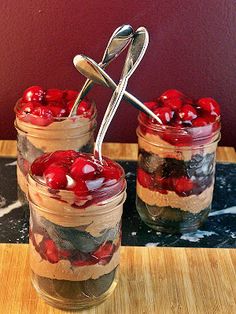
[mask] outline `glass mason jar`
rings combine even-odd
[[[117,285],[121,238],[121,219],[123,208],[123,204],[126,198],[126,183],[123,170],[119,165],[122,175],[116,182],[98,190],[94,190],[88,195],[76,196],[73,191],[63,190],[54,190],[45,185],[41,180],[30,173],[28,177],[28,186],[30,213],[30,264],[32,272],[32,283],[39,295],[48,303],[53,306],[64,309],[78,309],[93,306],[103,301],[111,295]]]
[[[53,121],[48,122],[47,119],[39,117],[29,113],[22,116],[19,110],[20,102],[18,102],[15,107],[16,118],[15,121],[15,127],[17,131],[17,173],[18,193],[18,197],[22,204],[23,205],[28,204],[27,197],[27,176],[30,166],[35,159],[44,153],[60,150],[72,149],[77,151],[89,153],[93,151],[94,139],[94,131],[96,127],[96,118],[97,114],[95,104],[92,102],[91,115],[89,118],[83,116],[65,117],[53,117]]]
[[[175,233],[183,233],[197,230],[202,223],[206,220],[211,208],[214,184],[216,151],[217,145],[220,138],[220,120],[218,119],[213,123],[203,126],[178,128],[178,127],[158,125],[150,122],[145,114],[139,114],[138,120],[139,124],[137,130],[139,152],[136,190],[137,188],[136,205],[137,209],[141,218],[147,225],[160,232]]]

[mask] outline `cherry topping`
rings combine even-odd
[[[58,250],[54,241],[50,239],[47,239],[43,241],[42,244],[41,244],[44,257],[51,263],[57,263],[59,260],[59,255]]]
[[[75,101],[76,97],[77,99],[78,93],[78,92],[74,90],[68,90],[64,91],[64,96],[67,101],[68,102],[72,100]]]
[[[91,107],[91,103],[87,101],[83,100],[82,100],[79,105],[77,109],[76,115],[82,115],[87,118],[90,118],[92,116]],[[67,102],[67,114],[69,114],[70,113],[72,108],[74,104],[74,100]]]
[[[67,168],[66,168],[59,164],[55,163],[53,164],[51,164],[44,172],[44,177],[48,186],[53,189],[62,189],[66,187],[67,185],[67,176],[66,178],[67,172]]]
[[[193,128],[194,127],[199,127],[204,126],[208,124],[206,120],[203,118],[199,117],[195,119],[192,121]]]
[[[62,102],[63,96],[63,92],[61,90],[57,89],[48,89],[45,94],[45,98],[47,102]]]
[[[160,100],[163,101],[168,100],[166,99],[180,98],[184,97],[184,94],[181,92],[175,89],[170,89],[166,91],[160,96]]]
[[[90,117],[91,115],[91,113],[89,112],[91,108],[91,104],[90,102],[86,100],[82,100],[79,105],[77,110],[77,114],[80,115],[85,115],[86,117]]]
[[[166,124],[170,122],[173,116],[174,112],[168,107],[159,107],[154,110],[154,113],[159,117],[163,124]],[[153,122],[155,123],[156,122],[153,118]]]
[[[114,165],[108,164],[109,165],[104,165],[102,170],[101,175],[104,176],[105,180],[119,180],[121,176],[120,170],[116,167]]]
[[[75,158],[77,158],[79,153],[76,152],[72,150],[67,150],[69,151],[57,151],[53,153],[48,153],[41,156],[34,160],[34,161],[31,166],[31,171],[33,175],[39,176],[43,176],[44,171],[52,164],[56,162],[57,163],[66,166],[65,164],[68,164],[68,166],[73,162]]]
[[[144,105],[150,109],[150,110],[154,110],[157,106],[157,102],[153,101],[149,102],[144,102]]]
[[[76,160],[73,164],[70,171],[71,177],[75,179],[76,180],[80,178],[82,178],[85,180],[89,180],[94,178],[96,173],[96,169],[93,163],[87,159],[83,157],[80,157],[76,159]]]
[[[211,115],[218,116],[220,115],[220,108],[218,103],[212,98],[208,97],[209,98],[202,98],[198,100],[197,105],[203,110],[211,114]]]
[[[80,179],[78,179],[76,183],[76,185],[73,189],[74,192],[77,196],[82,197],[87,195],[88,191],[89,191],[87,186],[84,180]]]
[[[67,116],[66,109],[60,106],[54,105],[49,104],[47,107],[52,113],[53,116],[56,117],[65,117]]]
[[[42,87],[38,86],[33,86],[26,89],[23,94],[22,100],[26,102],[41,102],[43,99],[44,95],[44,91]]]
[[[45,126],[49,124],[53,121],[53,115],[51,110],[44,106],[36,106],[32,113],[31,119],[31,123],[32,123],[39,126]]]
[[[163,102],[163,105],[166,107],[168,107],[173,110],[176,111],[181,108],[182,104],[183,104],[183,100],[180,98],[174,98],[172,99],[168,99]]]
[[[182,105],[183,104],[183,100],[186,96],[181,92],[177,90],[173,89],[172,89],[165,91],[160,97],[160,99],[164,106],[166,106],[170,108],[175,111],[179,109]]]
[[[40,103],[29,102],[27,103],[22,104],[22,105],[19,110],[20,115],[21,114],[25,114],[23,115],[27,114],[32,113],[35,107],[36,106],[40,106]]]
[[[197,118],[197,114],[196,109],[192,106],[188,104],[185,105],[180,109],[178,113],[180,118],[184,121],[190,121],[196,118]]]

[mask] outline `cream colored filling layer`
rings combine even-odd
[[[78,266],[72,266],[68,260],[61,260],[57,263],[53,264],[41,258],[40,254],[36,251],[31,241],[30,242],[30,265],[33,272],[38,275],[44,277],[52,279],[63,280],[78,281],[82,281],[90,279],[96,279],[104,275],[109,273],[115,269],[119,265],[120,249],[119,249],[114,253],[112,258],[108,264],[104,265],[94,264],[96,265]]]
[[[92,132],[90,122],[89,124],[89,119],[83,118],[76,118],[66,119],[62,121],[58,122],[54,122],[47,126],[42,127],[38,127],[33,125],[29,123],[24,122],[17,118],[16,119],[16,126],[20,134],[21,130],[26,137],[28,141],[38,149],[42,150],[44,152],[52,152],[58,150],[66,150],[71,149],[78,150],[85,145],[90,141]]]
[[[147,204],[151,206],[155,206],[164,207],[169,206],[173,208],[178,208],[182,210],[182,211],[186,211],[194,214],[198,213],[206,208],[210,205],[212,201],[214,183],[208,188],[198,195],[192,195],[184,197],[178,196],[174,191],[170,191],[166,194],[159,193],[158,191],[153,191],[147,188],[145,188],[137,182],[137,194],[140,199]]]
[[[28,185],[26,177],[24,175],[20,169],[18,165],[17,166],[17,181],[20,188],[27,196],[28,190]]]
[[[165,141],[160,137],[157,135],[155,135],[147,133],[144,137],[139,136],[138,139],[139,149],[143,149],[147,152],[155,154],[162,158],[174,158],[178,160],[182,160],[187,161],[191,160],[192,156],[198,154],[202,155],[203,156],[207,154],[214,153],[217,145],[217,144],[218,143],[207,146],[199,147],[180,147],[172,145]]]

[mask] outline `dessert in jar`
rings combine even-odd
[[[139,152],[136,191],[137,189],[136,206],[142,220],[151,227],[161,232],[180,233],[195,231],[206,219],[211,208],[214,183],[216,149],[220,136],[220,111],[219,104],[212,98],[208,97],[195,100],[176,90],[167,90],[159,98],[145,104],[161,119],[163,125],[159,124],[144,113],[140,113],[138,119],[139,124],[137,130]]]
[[[96,125],[96,112],[95,105],[86,99],[81,102],[77,110],[77,115],[73,117],[68,116],[78,94],[78,91],[70,90],[49,89],[45,90],[39,86],[32,86],[24,91],[22,98],[18,100],[15,109],[16,116],[15,125],[17,132],[17,150],[18,154],[17,161],[17,170],[18,192],[19,198],[23,204],[27,203],[26,197],[27,189],[27,182],[26,175],[28,174],[29,168],[34,159],[35,159],[44,153],[62,149],[72,149],[83,152],[92,152],[94,141],[94,132]]]
[[[30,214],[30,263],[32,271],[32,282],[38,293],[51,305],[66,309],[77,309],[95,305],[106,299],[113,291],[116,286],[119,261],[121,237],[121,219],[123,206],[126,196],[126,183],[123,170],[117,163],[105,158],[102,164],[90,154],[80,153],[71,150],[56,152],[42,155],[33,162],[28,178]]]

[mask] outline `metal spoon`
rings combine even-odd
[[[102,60],[99,64],[100,68],[105,68],[112,60],[116,59],[119,55],[127,46],[130,42],[132,38],[133,34],[133,30],[131,26],[129,25],[122,25],[114,31],[114,32],[110,38],[110,39],[105,50]],[[69,115],[69,117],[76,115],[77,109],[81,101],[87,94],[92,87],[93,86],[93,82],[91,80],[87,79],[74,103],[74,104]]]
[[[102,164],[102,143],[105,136],[107,130],[123,96],[130,77],[133,73],[141,61],[148,46],[149,38],[147,30],[143,27],[139,27],[135,33],[128,51],[123,69],[119,83],[116,88],[109,103],[100,126],[95,144],[94,153],[95,157],[97,157]]]
[[[88,57],[84,55],[80,54],[80,55],[75,56],[73,60],[74,65],[78,71],[89,79],[98,84],[112,89],[115,90],[117,86],[115,82],[112,79],[95,61]],[[162,122],[158,116],[157,116],[147,107],[139,100],[134,96],[126,91],[124,93],[124,98],[137,109],[142,111],[148,114],[149,115],[159,123],[162,124]]]

